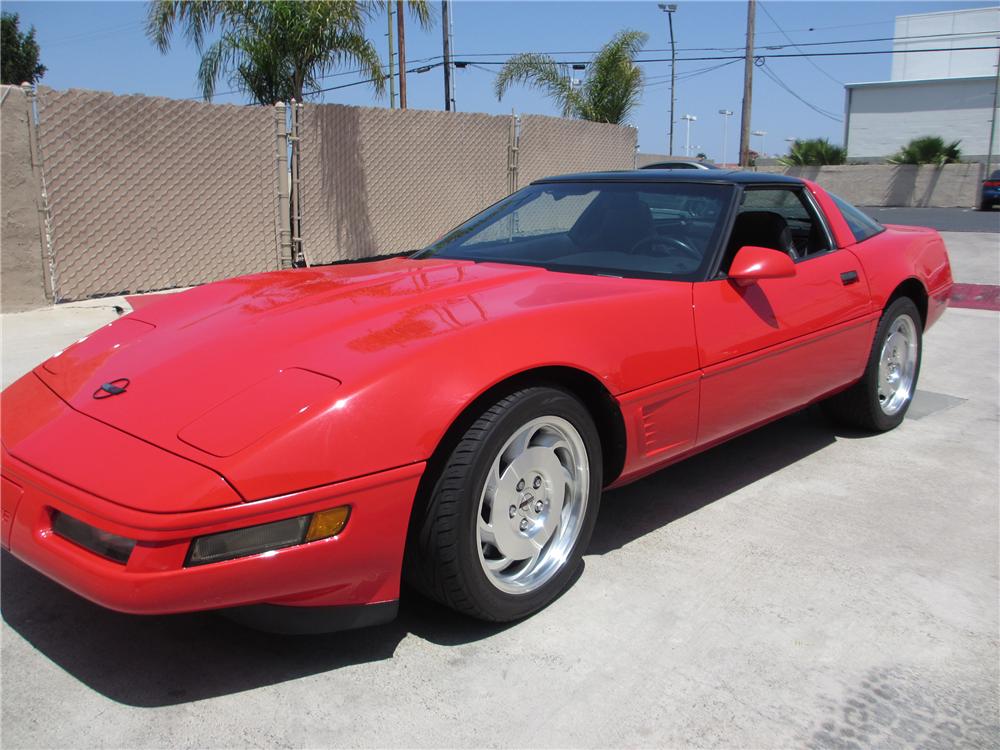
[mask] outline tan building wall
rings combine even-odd
[[[47,305],[43,240],[43,224],[40,212],[41,197],[38,178],[33,168],[30,135],[29,99],[18,86],[1,86],[0,93],[2,100],[0,107],[0,174],[0,208],[3,212],[0,227],[0,311],[5,313],[35,308]]]

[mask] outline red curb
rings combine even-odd
[[[950,299],[950,306],[960,308],[1000,311],[1000,286],[994,285],[955,283],[953,287]]]

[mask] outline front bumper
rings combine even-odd
[[[181,513],[151,513],[123,507],[70,485],[2,451],[2,506],[4,546],[16,557],[67,588],[104,607],[132,614],[165,614],[261,604],[307,607],[344,606],[388,602],[398,599],[403,551],[411,507],[425,464],[413,464],[330,485],[263,500]],[[339,505],[351,505],[351,518],[346,528],[336,537],[243,558],[193,567],[183,567],[193,537],[310,513]],[[115,563],[53,533],[51,520],[57,510],[108,532],[138,541],[126,564]]]

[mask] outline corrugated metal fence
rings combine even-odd
[[[306,104],[289,107],[245,107],[42,87],[38,91],[33,116],[47,222],[45,256],[55,301],[191,285],[231,276],[285,267],[302,258],[315,265],[416,249],[511,191],[543,175],[585,170],[633,168],[637,131],[625,127],[536,116],[517,117]]]

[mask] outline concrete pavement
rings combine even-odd
[[[490,746],[575,747],[996,747],[998,743],[998,527],[998,378],[1000,314],[953,309],[927,334],[920,388],[907,421],[891,434],[872,436],[833,429],[811,408],[605,496],[594,538],[575,586],[546,610],[514,626],[475,623],[411,596],[404,600],[399,621],[379,628],[318,637],[283,638],[247,631],[211,614],[136,619],[92,606],[4,554],[2,564],[2,743],[4,747]],[[79,336],[78,327],[114,317],[111,307],[97,305],[50,335],[24,334],[23,319],[4,318],[4,379]],[[968,254],[973,276],[977,252],[948,240],[956,259]]]

